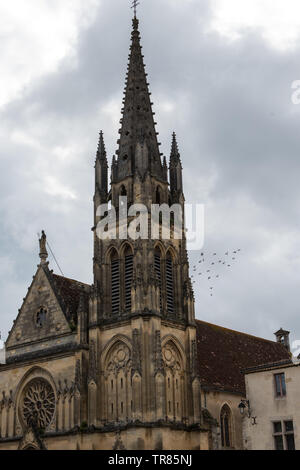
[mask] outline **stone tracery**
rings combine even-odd
[[[25,386],[21,402],[21,411],[24,422],[31,427],[36,427],[40,429],[46,429],[53,419],[55,411],[55,394],[51,385],[43,378],[38,378],[32,380]]]

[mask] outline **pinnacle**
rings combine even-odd
[[[180,162],[180,155],[179,151],[178,146],[176,135],[176,134],[174,131],[172,135],[172,140],[171,153],[170,160],[179,160]]]
[[[97,158],[104,160],[106,160],[106,152],[104,140],[103,131],[101,130],[99,134],[99,139],[97,153]]]

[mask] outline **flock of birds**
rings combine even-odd
[[[224,274],[224,268],[232,268],[235,263],[236,262],[241,251],[241,249],[238,249],[231,251],[228,250],[223,256],[219,256],[215,253],[211,254],[202,252],[200,259],[197,264],[194,265],[192,270],[193,274],[191,275],[192,285],[196,284],[197,280],[205,278],[209,283],[210,287],[209,288],[210,296],[213,297],[214,293],[214,282],[220,279]]]

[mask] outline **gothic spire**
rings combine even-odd
[[[97,151],[97,158],[100,160],[105,160],[107,164],[107,157],[104,140],[103,131],[101,130],[99,134],[99,139]]]
[[[104,132],[100,131],[98,146],[96,158],[95,168],[96,178],[95,177],[96,185],[96,191],[98,190],[101,195],[105,197],[108,191],[108,164],[107,157],[104,140],[103,133]]]
[[[183,189],[182,180],[182,166],[175,132],[173,132],[172,139],[171,151],[170,160],[170,187],[171,193],[182,193]]]
[[[181,164],[179,149],[178,151],[178,146],[177,141],[176,134],[177,133],[173,132],[172,137],[172,142],[170,160],[170,164],[177,164],[179,161]]]
[[[159,145],[153,116],[152,107],[145,68],[140,41],[140,35],[138,27],[139,22],[136,16],[133,20],[133,28],[131,38],[131,43],[128,68],[124,95],[121,124],[119,144],[119,148],[116,152],[118,156],[118,165],[117,178],[120,180],[137,172],[143,177],[148,170],[152,175],[163,179],[163,170],[160,157]]]

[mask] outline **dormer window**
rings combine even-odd
[[[36,325],[40,328],[42,328],[44,325],[46,321],[47,315],[47,310],[43,307],[42,306],[38,312],[37,311],[36,320]]]

